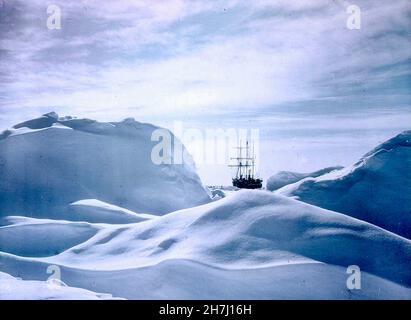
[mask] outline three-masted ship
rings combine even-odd
[[[246,141],[246,145],[247,146],[243,147],[240,141],[240,146],[236,147],[237,151],[237,157],[232,157],[231,160],[236,160],[238,163],[234,164],[228,166],[237,168],[235,177],[231,179],[233,186],[240,188],[251,189],[258,189],[262,187],[263,180],[255,177],[255,160],[254,147],[251,153],[248,141]]]

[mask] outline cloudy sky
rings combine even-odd
[[[265,178],[277,170],[291,170],[308,171],[335,164],[348,165],[376,144],[411,126],[411,2],[407,0],[383,1],[360,1],[326,0],[322,1],[252,0],[146,0],[94,1],[0,0],[0,130],[18,122],[53,110],[62,115],[72,115],[103,120],[119,120],[127,116],[173,129],[174,121],[182,121],[187,128],[260,128],[260,174]],[[200,173],[206,183],[229,183],[230,173],[225,167],[200,166]],[[353,4],[361,8],[361,30],[347,29],[347,7]],[[47,29],[47,7],[53,4],[61,9],[61,30]]]

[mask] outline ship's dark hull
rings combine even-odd
[[[232,180],[233,186],[240,188],[249,189],[257,189],[262,188],[262,179],[255,179],[251,178],[245,179],[235,178],[233,179]]]

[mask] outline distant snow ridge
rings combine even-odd
[[[59,118],[57,114],[53,112],[17,125],[11,130],[7,130],[0,135],[0,216],[11,215],[21,215],[52,218],[67,219],[69,207],[73,202],[88,199],[94,199],[140,213],[162,214],[184,208],[195,206],[210,201],[208,193],[197,174],[193,163],[178,165],[155,165],[151,159],[151,150],[159,142],[151,141],[151,134],[157,127],[130,119],[119,122],[98,122],[93,120],[68,117]],[[133,220],[132,215],[125,213],[123,219],[129,218]]]
[[[315,178],[307,178],[279,189],[276,193],[290,196],[295,196],[302,201],[335,211],[341,212],[369,222],[411,239],[411,131],[406,131],[383,143],[365,155],[353,166]]]
[[[308,173],[301,173],[289,171],[280,171],[276,174],[270,177],[267,182],[266,186],[267,190],[274,191],[280,188],[289,184],[294,183],[308,177],[317,177],[323,175],[332,171],[339,170],[343,168],[342,166],[334,166],[332,167],[328,167],[314,172]]]

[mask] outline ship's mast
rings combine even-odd
[[[250,169],[251,174],[251,178],[253,178],[254,180],[256,172],[255,171],[255,161],[256,159],[254,146],[255,146],[254,142],[252,142],[252,156],[250,157],[251,159],[251,171]]]
[[[245,148],[242,146],[242,142],[240,139],[240,146],[235,148],[239,151],[237,151],[237,157],[232,157],[231,160],[236,160],[238,164],[232,165],[228,165],[231,167],[236,167],[237,169],[236,177],[237,179],[241,179],[246,178],[246,179],[253,178],[254,176],[254,154],[251,158],[249,152],[249,143],[247,139]],[[247,150],[245,151],[245,157],[243,157],[243,149]],[[250,163],[251,160],[251,165]]]
[[[238,151],[237,153],[239,166],[238,169],[237,176],[239,175],[240,180],[242,177],[242,169],[243,171],[242,166],[242,143],[240,139],[240,146],[238,147]]]
[[[249,163],[249,159],[248,161],[249,156],[249,152],[248,139],[246,142],[246,159],[247,157],[246,164],[246,177],[248,180],[250,176]]]

